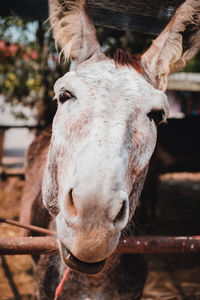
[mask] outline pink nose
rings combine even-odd
[[[76,189],[72,189],[68,192],[66,201],[69,219],[70,219],[76,216],[80,218],[80,221],[83,217],[85,221],[87,217],[91,220],[93,215],[93,222],[98,221],[99,216],[104,216],[105,224],[109,222],[111,227],[116,231],[120,231],[125,227],[128,220],[129,206],[128,202],[128,198],[125,192],[122,192],[123,195],[116,196],[114,197],[106,203],[105,202],[100,199],[96,199],[96,196],[91,198],[91,195],[84,193],[83,197],[77,192],[78,188],[74,188]],[[102,205],[102,201],[105,204]]]

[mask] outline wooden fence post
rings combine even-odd
[[[2,163],[2,159],[4,150],[3,146],[4,148],[4,139],[5,133],[4,129],[0,129],[0,164]]]

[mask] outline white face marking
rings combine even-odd
[[[156,143],[156,127],[153,121],[146,115],[153,110],[164,110],[168,115],[168,107],[166,96],[160,91],[156,90],[138,73],[133,68],[123,67],[116,68],[114,61],[107,59],[94,63],[83,63],[76,70],[66,74],[55,83],[55,94],[58,100],[61,90],[69,90],[76,98],[58,104],[58,109],[53,124],[52,140],[43,188],[44,203],[48,206],[49,198],[49,191],[54,184],[50,183],[52,179],[48,170],[55,168],[57,184],[56,191],[56,200],[60,211],[56,219],[58,236],[71,252],[81,260],[92,262],[101,260],[111,253],[115,248],[119,238],[120,232],[131,218],[138,201],[148,164]],[[130,214],[129,210],[128,197],[132,192],[133,197],[130,204]],[[69,191],[72,191],[73,203],[69,197]]]

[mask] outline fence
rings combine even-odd
[[[142,254],[149,253],[153,254],[164,253],[195,253],[200,252],[200,236],[178,236],[174,237],[170,236],[136,236],[138,237],[121,238],[116,251],[119,253],[138,253]],[[58,253],[58,246],[56,240],[56,233],[47,229],[32,225],[23,224],[17,221],[1,218],[0,217],[0,222],[2,222],[30,230],[49,235],[48,236],[36,237],[24,237],[0,238],[0,255],[27,254],[37,255],[40,254],[53,254]]]
[[[180,236],[176,237],[166,236],[139,236],[141,237],[136,237],[121,239],[116,250],[117,253],[129,253],[150,254],[173,253],[195,253],[200,252],[200,236]],[[54,254],[58,253],[58,246],[55,237],[45,236],[47,237],[20,237],[4,238],[0,238],[0,255],[28,254],[34,255],[45,254]]]
[[[12,129],[23,129],[36,130],[43,129],[43,127],[42,126],[20,125],[0,125],[0,164],[2,163],[2,159],[4,154],[4,146],[5,134],[7,130]],[[4,181],[7,177],[16,176],[18,176],[24,179],[24,172],[23,168],[21,169],[10,169],[10,167],[7,171],[7,169],[3,167],[1,168],[0,169],[0,175]]]

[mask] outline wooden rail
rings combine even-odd
[[[118,246],[116,250],[117,253],[133,253],[146,254],[175,253],[195,253],[200,252],[200,236],[179,236],[175,237],[165,236],[143,236],[139,237],[134,237],[125,239],[121,239]],[[26,254],[36,255],[37,254],[54,254],[58,253],[58,247],[55,237],[46,236],[44,237],[26,237],[0,238],[0,254],[3,255]]]
[[[33,125],[0,125],[0,163],[1,163],[3,155],[4,140],[5,136],[5,131],[9,130],[10,129],[20,129],[39,130],[44,129],[44,127],[43,126]],[[1,176],[7,174],[5,171],[3,174],[1,170],[0,174]],[[16,175],[12,174],[8,175],[6,176],[16,176]],[[18,175],[17,176],[21,176],[20,174],[16,174]]]
[[[93,18],[96,25],[113,28],[121,30],[127,30],[127,29],[143,33],[152,34],[158,34],[167,24],[173,15],[176,9],[185,0],[161,0],[163,1],[155,0],[108,0],[88,0],[89,7]],[[48,0],[11,0],[9,1],[3,1],[0,14],[1,16],[16,15],[28,19],[37,19],[44,20],[48,18]]]
[[[22,179],[23,180],[25,179],[25,175],[24,168],[12,168],[0,167],[0,178],[4,181],[9,177],[18,177]]]
[[[43,126],[33,125],[0,125],[0,130],[16,129],[25,129],[23,128],[27,129],[31,129],[29,130],[36,129],[41,129],[45,128]]]

